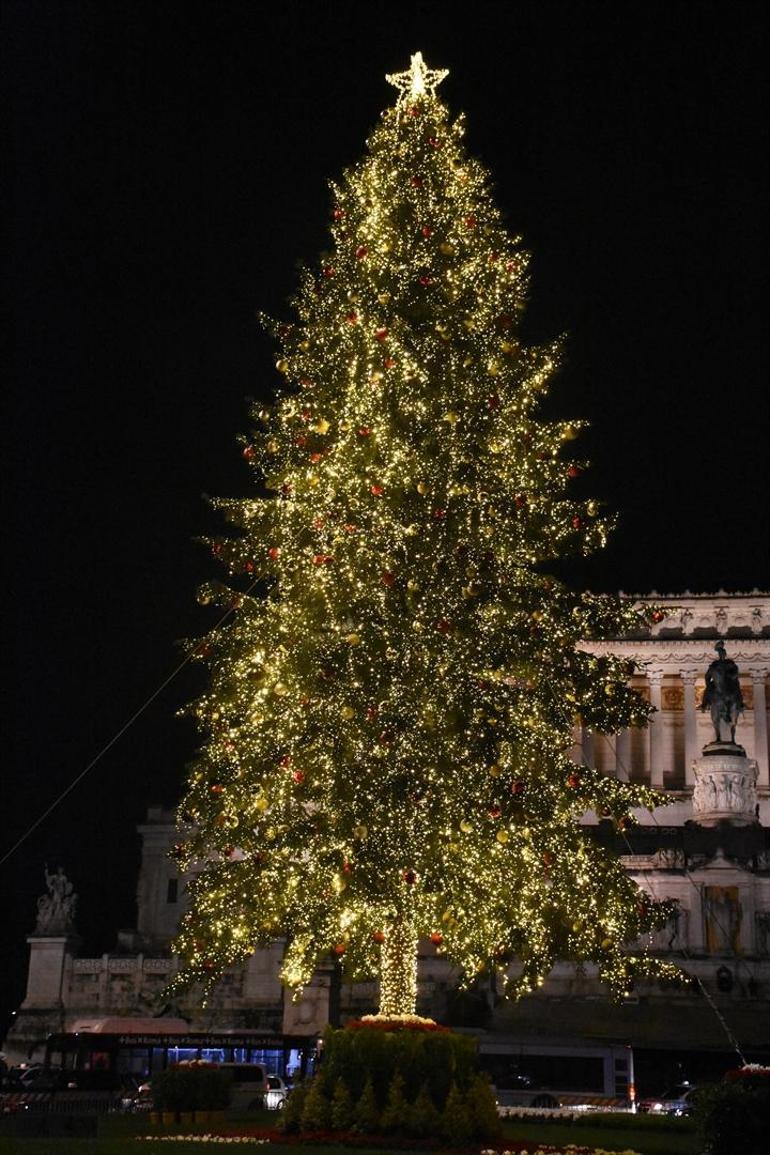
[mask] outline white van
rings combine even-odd
[[[221,1069],[231,1072],[232,1077],[230,1106],[233,1111],[244,1111],[262,1108],[265,1104],[265,1098],[268,1088],[267,1075],[263,1065],[255,1063],[251,1064],[230,1062],[225,1062],[220,1064]]]

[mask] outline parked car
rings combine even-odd
[[[272,1075],[267,1075],[267,1087],[264,1098],[266,1108],[273,1110],[279,1110],[283,1109],[288,1093],[288,1089],[284,1081],[280,1076]]]
[[[127,1079],[122,1089],[120,1107],[121,1111],[132,1113],[149,1111],[153,1109],[152,1088],[150,1081],[139,1083],[134,1077]]]
[[[684,1116],[691,1113],[694,1105],[693,1096],[697,1089],[693,1084],[685,1081],[670,1088],[659,1097],[642,1100],[639,1104],[640,1112],[674,1116]]]
[[[266,1069],[260,1064],[254,1063],[245,1063],[225,1062],[220,1065],[222,1070],[230,1071],[232,1077],[230,1105],[234,1111],[245,1111],[263,1108],[265,1104],[265,1097],[268,1089]]]

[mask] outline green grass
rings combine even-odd
[[[303,1147],[299,1144],[210,1146],[184,1139],[178,1142],[162,1140],[163,1134],[185,1134],[206,1131],[203,1127],[186,1128],[181,1125],[164,1130],[152,1126],[148,1116],[115,1116],[101,1117],[97,1138],[52,1137],[28,1138],[9,1134],[5,1123],[0,1122],[0,1155],[165,1155],[201,1155],[206,1152],[231,1151],[257,1152],[261,1155],[352,1155],[380,1155],[380,1147],[350,1149],[340,1145]],[[509,1142],[525,1142],[534,1149],[539,1143],[562,1147],[571,1144],[602,1148],[607,1151],[635,1151],[643,1155],[699,1155],[699,1148],[691,1121],[659,1119],[650,1117],[607,1116],[581,1119],[574,1123],[559,1121],[545,1123],[505,1120],[503,1126],[503,1139],[496,1146],[501,1152]],[[221,1133],[237,1134],[242,1130],[274,1127],[278,1119],[274,1112],[254,1112],[247,1115],[231,1116],[225,1124],[211,1129]],[[136,1135],[157,1135],[153,1141],[137,1143]]]
[[[504,1142],[497,1147],[503,1147],[506,1142],[525,1141],[533,1145],[540,1143],[562,1146],[569,1144],[601,1148],[608,1151],[625,1151],[630,1149],[643,1155],[700,1155],[700,1147],[690,1120],[673,1120],[627,1116],[604,1117],[600,1121],[589,1116],[573,1124],[566,1122],[538,1123],[515,1120],[506,1121],[504,1125]]]

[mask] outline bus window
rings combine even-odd
[[[168,1064],[177,1064],[181,1062],[188,1062],[198,1058],[199,1052],[199,1048],[193,1047],[188,1047],[168,1046]]]

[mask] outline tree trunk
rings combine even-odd
[[[381,949],[380,992],[380,1002],[378,1014],[383,1017],[410,1015],[416,1014],[417,992],[417,960],[418,934],[413,918],[405,913],[386,928],[386,937]]]

